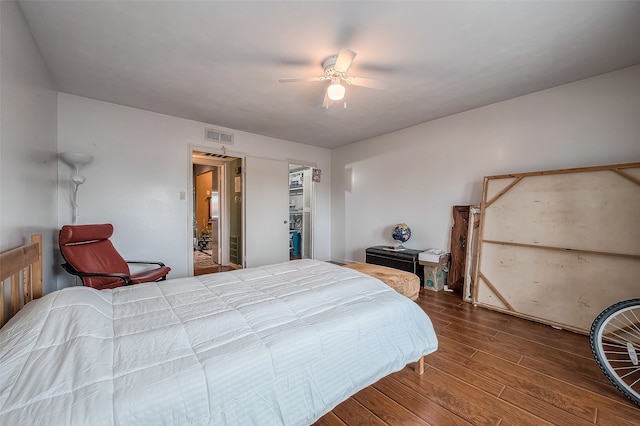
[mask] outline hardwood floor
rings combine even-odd
[[[229,266],[215,265],[214,266],[200,267],[194,267],[194,276],[202,275],[207,274],[213,273],[224,272],[234,270],[234,268]]]
[[[347,400],[317,421],[316,425],[548,425],[640,425],[640,411],[610,384],[599,369],[590,351],[588,337],[474,306],[464,302],[456,294],[421,290],[418,303],[431,318],[439,340],[439,350],[425,358],[425,373],[420,377],[409,367],[386,377]]]
[[[212,273],[223,272],[232,270],[235,268],[228,266],[224,266],[220,265],[214,261],[210,254],[204,253],[205,252],[194,251],[194,276],[202,275]]]
[[[217,263],[212,256],[211,252],[194,250],[193,253],[193,276],[197,275],[212,274],[217,272],[221,272],[232,271],[234,268],[230,266],[223,266]],[[213,250],[215,250],[217,246],[213,246]]]

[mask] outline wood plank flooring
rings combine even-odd
[[[224,272],[235,269],[229,266],[223,266],[214,261],[212,255],[208,253],[194,250],[194,276],[202,275],[212,273]]]
[[[601,372],[591,354],[588,337],[474,306],[465,302],[456,294],[421,290],[418,303],[431,318],[439,340],[439,350],[425,358],[425,373],[420,377],[409,367],[386,377],[347,400],[317,421],[315,425],[519,425],[640,425],[640,411],[610,384]]]

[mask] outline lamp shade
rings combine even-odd
[[[335,81],[331,83],[331,84],[327,89],[327,95],[329,99],[334,100],[334,101],[343,99],[345,95],[345,88],[339,81]]]
[[[82,153],[76,152],[64,152],[59,155],[63,161],[74,167],[78,169],[83,165],[90,163],[94,157],[90,155]]]

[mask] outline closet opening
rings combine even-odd
[[[315,199],[314,186],[312,178],[313,174],[313,167],[307,165],[295,164],[289,164],[289,248],[291,260],[298,259],[313,258],[313,230]]]

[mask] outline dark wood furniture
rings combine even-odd
[[[467,239],[467,235],[469,224],[469,212],[470,206],[457,205],[453,207],[453,224],[451,234],[451,257],[448,281],[448,288],[460,293],[464,286],[464,278],[466,257]]]
[[[385,266],[413,273],[417,275],[420,279],[420,285],[424,287],[424,279],[423,266],[418,263],[418,254],[424,250],[407,249],[401,250],[396,250],[391,246],[374,246],[366,249],[366,263]]]

